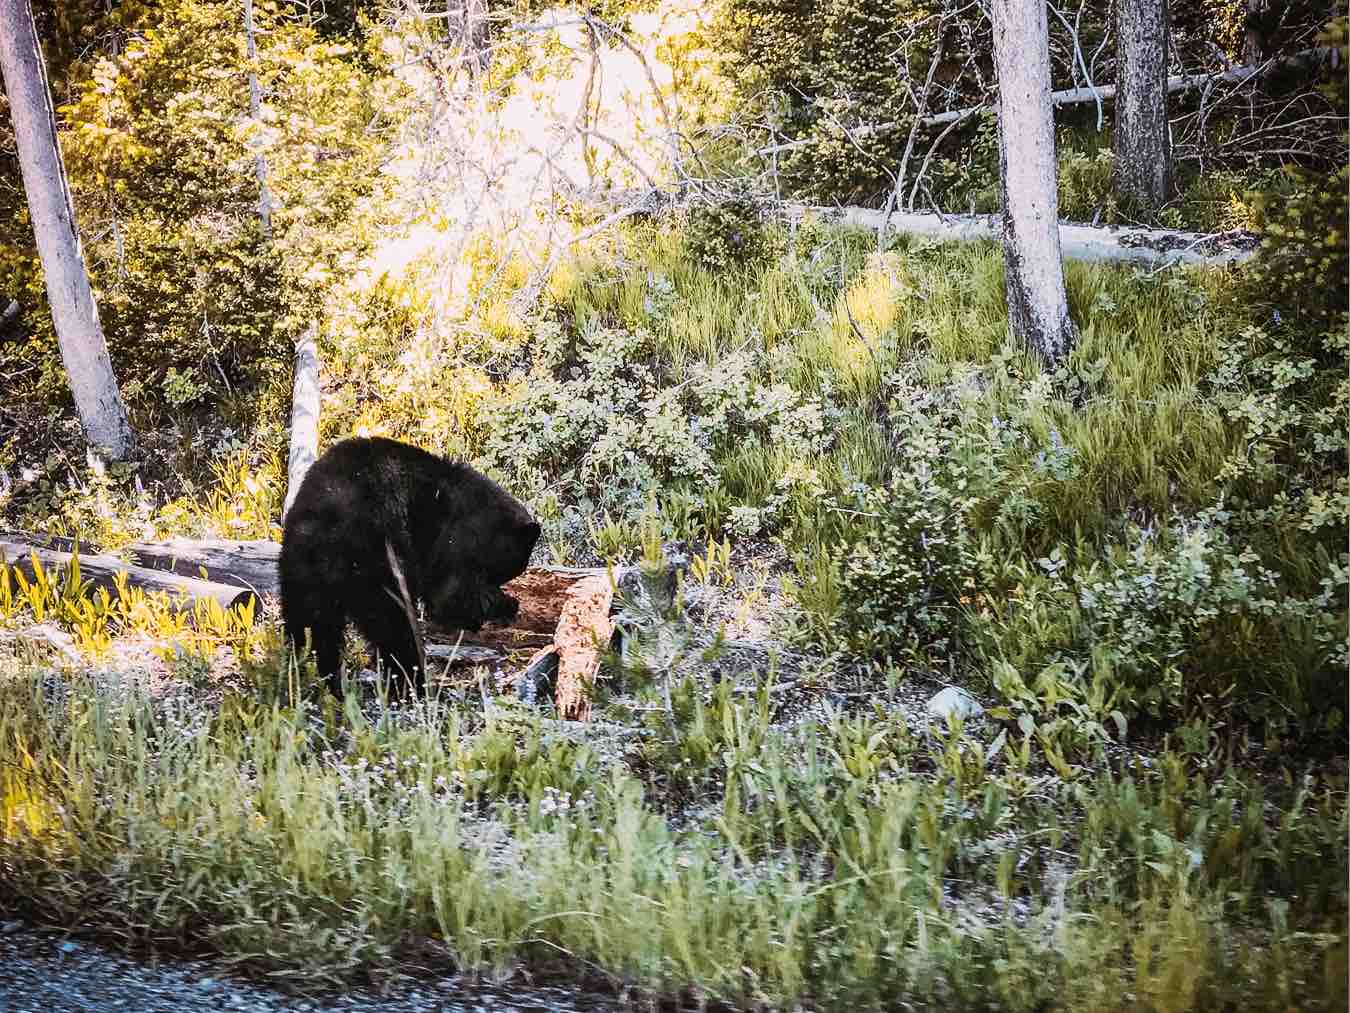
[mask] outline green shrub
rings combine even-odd
[[[1297,187],[1291,194],[1267,196],[1257,201],[1262,237],[1261,256],[1249,274],[1249,297],[1282,317],[1291,317],[1313,328],[1334,327],[1346,311],[1347,294],[1345,281],[1350,270],[1346,233],[1350,225],[1350,167],[1322,176],[1295,172]]]
[[[711,272],[730,272],[759,265],[773,254],[775,245],[756,204],[751,199],[735,199],[712,205],[700,205],[690,211],[683,238],[692,261]]]
[[[479,460],[529,497],[571,537],[585,532],[589,521],[608,511],[636,518],[656,492],[685,499],[687,513],[700,512],[720,485],[718,462],[742,444],[791,445],[807,453],[820,453],[830,442],[822,403],[781,383],[765,383],[760,355],[746,348],[710,363],[699,361],[686,365],[683,379],[675,383],[650,331],[590,326],[571,336],[554,322],[542,322],[535,328],[532,371],[495,400],[483,402],[479,428],[486,435]]]

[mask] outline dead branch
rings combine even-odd
[[[1168,76],[1168,94],[1221,83],[1240,84],[1260,75],[1274,65],[1307,66],[1331,57],[1335,47],[1316,47],[1278,59],[1273,58],[1258,66],[1243,65],[1226,71]],[[1099,87],[1088,86],[1051,92],[1051,103],[1056,106],[1115,98],[1116,85],[1106,85]],[[981,112],[994,110],[992,105],[981,105],[928,116],[919,121],[921,126],[938,126],[962,119]],[[904,126],[903,122],[890,122],[854,128],[852,137],[870,137],[891,132]],[[756,154],[763,156],[801,149],[815,142],[811,140],[798,140],[757,149]]]

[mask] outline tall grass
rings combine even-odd
[[[474,719],[434,701],[406,714],[269,706],[232,698],[218,711],[21,672],[0,680],[0,844],[7,910],[84,923],[130,939],[202,947],[296,978],[333,979],[389,964],[421,940],[439,939],[456,968],[487,972],[517,964],[574,977],[581,966],[656,995],[685,991],[739,1003],[882,1007],[904,1002],[1010,1009],[1333,1008],[1344,1000],[1345,797],[1312,779],[1274,797],[1227,775],[1207,784],[1179,758],[1064,785],[1026,778],[1015,763],[958,735],[925,741],[894,718],[836,717],[822,727],[786,731],[769,725],[768,693],[740,704],[725,692],[697,701],[651,745],[702,763],[705,816],[668,828],[670,797],[647,794],[624,761],[551,734],[531,718]]]

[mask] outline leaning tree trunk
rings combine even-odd
[[[88,440],[113,460],[124,460],[134,452],[135,440],[114,375],[82,253],[71,196],[57,140],[56,124],[44,65],[28,0],[0,0],[0,64],[11,110],[21,170],[59,346],[79,416]]]
[[[1068,311],[1059,238],[1055,156],[1046,11],[1043,3],[1024,0],[992,0],[993,35],[998,86],[998,109],[1004,254],[1009,321],[1012,331],[1049,364],[1067,356],[1079,334]]]
[[[1126,203],[1146,211],[1157,211],[1170,197],[1172,166],[1167,97],[1168,31],[1168,0],[1118,0],[1116,128],[1114,138],[1116,192]]]

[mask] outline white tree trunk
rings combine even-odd
[[[124,460],[134,452],[135,440],[113,372],[80,245],[73,205],[58,145],[55,119],[44,65],[28,0],[0,0],[0,64],[10,105],[22,175],[60,350],[78,413],[88,440],[113,460]]]
[[[1167,98],[1168,28],[1168,0],[1118,0],[1116,128],[1114,138],[1115,182],[1118,195],[1139,208],[1152,211],[1162,206],[1170,196],[1172,167]]]
[[[1039,0],[992,0],[993,36],[997,77],[1003,232],[1008,312],[1011,330],[1050,364],[1065,358],[1079,336],[1068,310],[1059,238],[1054,135],[1050,88],[1050,69],[1045,4]]]
[[[271,216],[272,204],[267,179],[267,166],[262,150],[262,135],[261,95],[256,70],[256,50],[252,0],[244,0],[244,9],[247,57],[249,62],[250,116],[255,129],[249,143],[255,147],[255,173],[259,188],[258,214],[261,234],[264,240],[271,241]]]
[[[293,502],[305,475],[317,458],[320,397],[318,376],[319,368],[316,340],[311,329],[295,347],[292,421],[288,463],[288,485],[283,507],[283,520]]]

